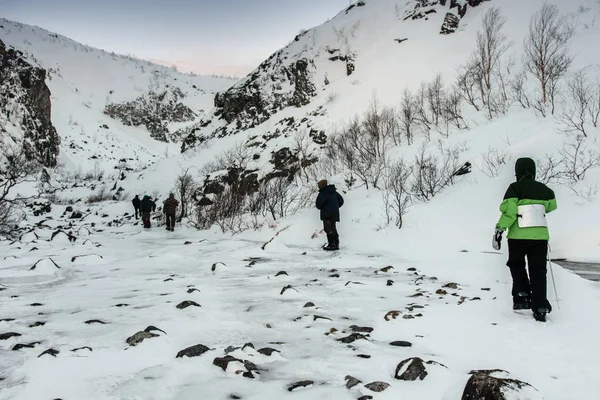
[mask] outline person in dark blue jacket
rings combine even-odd
[[[329,185],[326,179],[318,182],[319,193],[316,200],[316,208],[320,210],[320,218],[323,222],[324,230],[327,234],[328,244],[322,248],[325,250],[339,250],[339,237],[336,226],[336,223],[340,221],[340,209],[344,203],[344,199],[337,191],[335,185]]]

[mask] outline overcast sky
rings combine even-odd
[[[132,54],[141,58],[178,65],[181,70],[203,73],[217,73],[245,75],[276,50],[286,45],[299,31],[319,24],[334,16],[349,4],[349,0],[0,0],[0,16],[8,19],[39,26],[50,31],[61,34],[88,45],[124,54]]]

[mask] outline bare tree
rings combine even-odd
[[[445,94],[443,80],[441,74],[438,74],[433,81],[428,84],[427,89],[427,104],[433,120],[433,124],[436,126],[439,126],[440,120],[443,115]]]
[[[573,60],[573,56],[569,53],[568,44],[574,33],[574,28],[559,11],[557,6],[546,3],[532,18],[530,22],[529,31],[524,43],[525,55],[524,63],[526,71],[530,73],[539,83],[539,87],[541,91],[541,103],[545,106],[550,102],[552,106],[552,113],[554,113],[554,108],[557,85],[561,77],[565,75]]]
[[[189,206],[192,202],[194,193],[197,185],[191,173],[190,174],[191,167],[183,169],[182,167],[180,174],[176,179],[175,187],[175,191],[180,201],[180,214],[178,220],[180,223],[183,219],[183,218],[188,216],[189,212]]]
[[[563,160],[557,159],[550,155],[546,155],[545,160],[536,160],[536,179],[541,182],[545,184],[558,184],[562,179],[564,175],[563,166]]]
[[[403,217],[408,212],[412,199],[410,191],[410,179],[412,175],[412,170],[402,159],[390,165],[387,171],[384,184],[383,196],[384,202],[384,207],[387,223],[389,225],[393,220],[395,225],[401,230],[404,221]]]
[[[418,112],[417,105],[412,93],[409,89],[405,89],[402,96],[399,115],[401,130],[402,134],[406,137],[409,146],[413,143],[418,121]]]
[[[26,152],[22,146],[12,145],[4,143],[0,152],[0,235],[7,236],[14,234],[14,228],[19,222],[21,217],[18,212],[18,207],[22,205],[24,201],[30,198],[22,196],[15,192],[19,186],[25,183],[32,183],[36,181],[36,175],[41,169],[40,165],[34,160],[30,160],[27,156]]]
[[[477,93],[479,91],[481,92],[482,87],[481,85],[482,79],[479,73],[480,69],[475,64],[472,59],[469,63],[459,68],[456,84],[463,99],[469,104],[474,107],[476,111],[480,111],[480,107],[478,99],[479,97]]]
[[[491,98],[493,95],[493,82],[494,76],[498,74],[501,68],[501,61],[502,57],[509,47],[507,38],[503,31],[504,26],[506,22],[506,18],[501,15],[499,8],[495,7],[488,10],[483,19],[482,28],[477,33],[476,49],[473,54],[473,65],[477,70],[477,76],[480,77],[483,84],[483,93],[484,101],[488,106],[489,117],[492,118],[493,112],[491,105]]]
[[[561,119],[567,132],[578,132],[587,137],[586,126],[593,102],[593,90],[591,86],[588,82],[585,70],[581,70],[572,74],[568,81],[568,89],[567,93],[568,97],[564,108],[562,112]]]

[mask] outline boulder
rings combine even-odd
[[[508,372],[499,370],[479,370],[470,372],[471,376],[468,380],[462,395],[461,400],[510,400],[514,399],[543,400],[542,396],[534,387],[527,383],[516,379],[511,378]]]

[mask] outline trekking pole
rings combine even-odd
[[[548,246],[548,260],[550,272],[551,274],[554,291],[557,304],[557,307],[560,311],[560,304],[558,296],[556,284],[552,266],[551,257],[551,253],[550,246]]]

